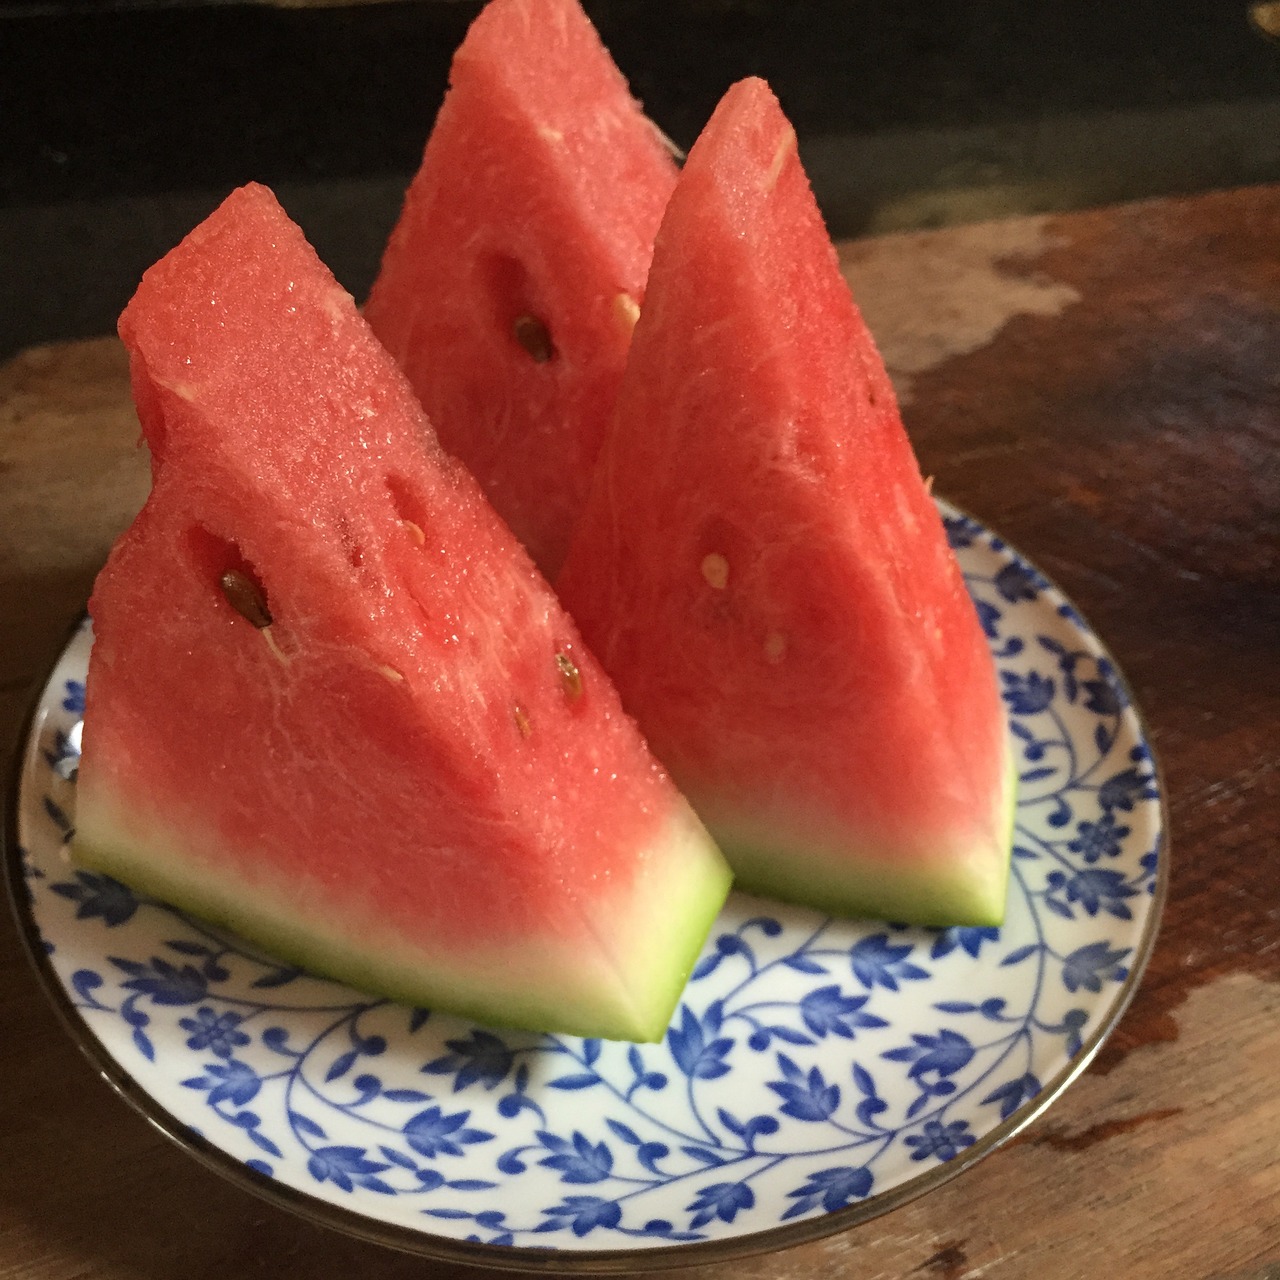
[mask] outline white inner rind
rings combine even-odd
[[[893,846],[884,840],[863,839],[848,831],[815,836],[813,821],[763,823],[716,812],[714,805],[706,806],[709,824],[744,890],[825,910],[835,915],[881,919],[933,926],[1000,925],[1005,914],[1016,794],[1016,759],[1008,746],[1002,785],[993,801],[989,823],[977,829],[939,835],[893,857]]]
[[[445,1005],[450,1011],[498,1025],[641,1042],[661,1039],[705,937],[729,890],[730,873],[714,844],[686,806],[678,806],[661,836],[636,854],[637,877],[629,893],[602,893],[600,919],[589,923],[597,944],[593,951],[548,929],[542,936],[478,937],[474,947],[438,947],[428,929],[415,938],[392,932],[346,887],[273,879],[270,859],[227,861],[215,871],[164,819],[132,812],[102,791],[86,788],[78,795],[74,859],[158,899],[233,930],[276,955],[317,973],[417,1006]],[[236,869],[242,861],[253,868],[251,881]]]

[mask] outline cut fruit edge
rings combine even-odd
[[[696,959],[730,889],[730,873],[689,809],[677,810],[664,836],[638,855],[646,873],[627,920],[599,922],[600,953],[593,957],[525,938],[460,954],[435,952],[379,934],[377,915],[344,899],[343,912],[353,923],[346,929],[335,928],[335,904],[319,900],[305,905],[296,884],[254,883],[249,890],[203,871],[200,861],[185,852],[182,836],[161,820],[146,818],[147,835],[110,799],[92,798],[94,838],[78,834],[71,849],[75,864],[107,874],[143,893],[220,926],[313,973],[414,1006],[437,1008],[490,1025],[652,1043],[662,1039]],[[647,988],[627,982],[623,975],[661,976],[662,982]],[[377,945],[361,945],[366,938],[378,938]]]
[[[884,841],[867,842],[867,854],[852,858],[858,841],[826,842],[827,850],[814,840],[789,842],[778,828],[720,818],[707,824],[735,870],[737,888],[749,893],[815,909],[840,917],[875,919],[933,927],[1001,925],[1006,909],[1014,826],[1017,808],[1017,765],[1014,743],[1006,742],[1003,783],[993,809],[992,836],[959,836],[898,858],[886,856]]]

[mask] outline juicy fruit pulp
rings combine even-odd
[[[463,469],[442,452],[398,368],[266,189],[242,188],[145,277],[121,321],[142,425],[153,456],[153,493],[99,576],[90,605],[96,632],[88,680],[75,853],[78,860],[236,928],[291,959],[389,995],[511,1025],[621,1038],[658,1038],[729,884],[721,857],[621,710],[615,693],[544,582]]]
[[[453,61],[450,86],[365,309],[370,325],[404,369],[447,450],[464,462],[542,570],[552,577],[562,562],[617,392],[662,212],[676,180],[676,167],[576,0],[493,0],[473,25]]]
[[[841,912],[933,924],[998,923],[1004,909],[1012,802],[1006,728],[988,647],[905,435],[887,375],[848,290],[797,155],[794,133],[763,81],[743,81],[728,92],[690,154],[663,221],[612,431],[601,453],[592,492],[556,588],[652,745],[723,846],[743,887]]]

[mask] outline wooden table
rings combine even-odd
[[[997,528],[1062,584],[1114,650],[1147,717],[1169,792],[1174,873],[1164,926],[1144,983],[1121,1026],[1084,1077],[1018,1140],[951,1183],[891,1214],[817,1244],[690,1272],[710,1280],[924,1277],[1259,1279],[1280,1276],[1280,492],[1280,186],[1080,213],[900,236],[842,246],[849,274],[903,391],[909,429],[938,489]],[[397,1255],[305,1223],[228,1185],[165,1142],[100,1083],[55,1020],[6,922],[0,941],[0,1280],[361,1276],[365,1280],[484,1274]],[[147,489],[119,347],[106,340],[28,351],[0,370],[0,727],[7,751],[29,695],[84,601],[95,570]]]

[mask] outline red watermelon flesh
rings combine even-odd
[[[77,860],[235,928],[285,956],[368,989],[505,1024],[618,1038],[657,1039],[729,885],[722,859],[643,742],[555,597],[463,468],[441,451],[409,387],[354,307],[265,188],[242,188],[146,276],[121,320],[143,429],[153,454],[153,493],[100,574],[91,601],[95,638],[88,680],[75,850]]]
[[[648,121],[576,0],[493,0],[473,25],[453,60],[451,83],[366,306],[368,323],[405,370],[446,448],[470,467],[491,501],[548,576],[561,565],[620,381],[662,211],[675,183],[676,167],[654,126]]]
[[[651,743],[724,848],[742,887],[843,912],[932,924],[993,923],[1003,916],[1012,803],[1006,727],[985,638],[904,431],[887,374],[849,292],[797,154],[794,133],[765,83],[748,79],[729,90],[689,156],[663,222],[611,435],[600,455],[595,486],[556,587]]]

